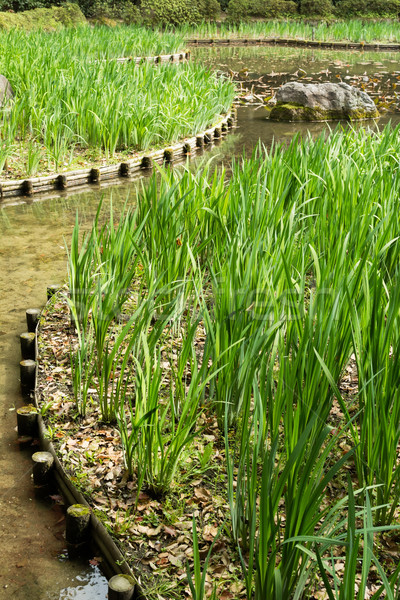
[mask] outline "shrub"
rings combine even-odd
[[[390,17],[397,16],[400,12],[400,0],[339,0],[336,7],[335,13],[341,17],[353,16],[364,17],[367,15],[377,15],[383,17]]]
[[[140,23],[142,19],[140,11],[138,7],[133,4],[123,6],[120,10],[120,14],[118,16],[127,24]]]
[[[220,12],[221,8],[220,3],[216,0],[198,0],[198,7],[199,13],[202,19],[207,20],[215,20],[218,16]]]
[[[38,8],[49,8],[52,6],[59,6],[65,2],[62,0],[10,0],[0,0],[0,11],[7,11],[11,10],[17,12],[32,10]]]
[[[283,17],[292,15],[296,14],[297,10],[297,6],[296,2],[289,0],[267,0],[265,3],[265,7],[263,12],[263,16],[270,18]]]
[[[85,23],[86,19],[77,4],[67,4],[63,6],[48,8],[39,8],[18,13],[8,12],[0,12],[0,29],[8,29],[19,28],[29,30],[41,29],[46,30],[53,30],[65,26],[72,26]]]
[[[254,16],[272,18],[284,17],[296,14],[297,10],[297,3],[291,0],[257,0],[254,2],[247,0],[230,0],[228,7],[229,17],[232,22],[239,22],[245,20],[250,16]]]
[[[250,14],[250,8],[247,0],[230,0],[228,6],[228,10],[229,20],[234,23],[238,23],[241,21],[246,21]]]
[[[385,16],[390,17],[397,16],[400,12],[400,0],[369,0],[367,8],[367,12],[381,16]]]
[[[347,17],[348,16],[364,16],[367,11],[367,5],[366,0],[340,0],[337,4],[335,9],[335,13],[339,16]]]
[[[331,0],[301,0],[300,8],[300,12],[302,15],[319,16],[323,17],[333,14],[333,6]]]
[[[200,14],[198,8],[189,0],[159,0],[155,2],[152,0],[142,0],[141,7],[144,20],[150,23],[178,25],[184,23],[195,24],[201,20]]]
[[[229,3],[229,0],[219,0],[220,8],[221,10],[226,11],[228,7]]]

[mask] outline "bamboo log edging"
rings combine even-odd
[[[36,454],[49,455],[49,468],[60,491],[69,506],[79,504],[90,510],[90,536],[104,559],[102,565],[104,567],[105,575],[109,578],[116,575],[128,575],[135,583],[135,589],[132,598],[139,600],[145,600],[140,584],[115,543],[103,525],[93,513],[89,504],[79,490],[77,490],[64,470],[61,464],[51,440],[47,439],[45,435],[46,429],[39,409],[38,396],[38,374],[35,362],[35,374],[33,388],[33,403],[32,410],[37,417],[37,431],[42,451]],[[35,353],[38,357],[38,335],[41,325],[38,317],[34,331],[35,337]],[[35,484],[39,485],[45,481],[45,477],[41,478],[41,468],[40,472],[36,474]],[[33,466],[38,470],[43,462],[40,456]],[[38,309],[33,309],[37,318]],[[55,286],[49,286],[54,291]]]
[[[181,52],[170,54],[153,56],[137,57],[131,57],[133,56],[107,59],[103,59],[105,60],[114,61],[119,63],[132,62],[137,65],[146,62],[152,62],[157,64],[161,63],[174,62],[180,62],[190,59],[190,51],[186,50],[179,51]]]
[[[218,46],[227,45],[238,46],[275,45],[307,47],[326,49],[360,50],[377,51],[400,51],[400,43],[391,44],[387,43],[357,42],[343,41],[322,41],[291,38],[211,38],[209,39],[187,39],[187,44],[191,46],[214,45]]]
[[[90,184],[99,184],[103,182],[119,178],[130,177],[152,167],[153,163],[162,164],[185,158],[201,147],[196,141],[201,137],[208,142],[214,139],[218,139],[232,127],[236,119],[235,109],[232,107],[227,115],[220,115],[215,123],[207,129],[191,137],[182,140],[172,145],[170,144],[164,148],[151,151],[142,152],[136,157],[123,162],[96,168],[90,167],[83,169],[20,180],[6,180],[0,181],[0,201],[6,198],[21,196],[31,197],[35,194],[52,190],[67,190]]]

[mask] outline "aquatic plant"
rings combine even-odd
[[[32,173],[32,148],[42,146],[42,153],[35,160],[35,170],[39,159],[43,162],[42,169],[57,170],[74,163],[79,167],[91,160],[85,152],[96,153],[97,157],[111,158],[117,152],[128,154],[178,140],[209,127],[219,114],[227,112],[233,101],[234,87],[231,82],[192,63],[176,64],[164,64],[144,63],[139,66],[129,61],[122,63],[108,59],[131,45],[136,30],[127,28],[117,31],[115,41],[105,29],[93,30],[83,29],[81,38],[68,31],[52,35],[37,33],[25,34],[18,31],[0,34],[0,46],[3,50],[0,61],[1,72],[9,79],[16,96],[11,105],[4,108],[8,114],[3,119],[7,124],[2,133],[3,143],[15,152],[24,152],[26,146],[31,149],[31,159],[28,168]],[[135,48],[150,53],[150,48],[161,49],[163,41],[159,35],[140,30]],[[166,40],[167,47],[171,47],[178,39],[171,34]],[[21,142],[15,147],[16,137]],[[39,45],[42,52],[36,53]]]
[[[333,22],[317,21],[312,24],[306,21],[286,19],[246,23],[245,21],[235,24],[227,22],[220,24],[205,22],[197,25],[196,28],[185,25],[180,26],[179,33],[191,39],[209,38],[214,39],[228,37],[237,38],[265,38],[272,37],[326,41],[375,42],[400,42],[400,28],[396,20],[376,19],[355,19],[337,20]]]
[[[102,405],[101,412],[118,419],[128,474],[142,487],[161,497],[186,474],[182,458],[200,434],[199,414],[206,412],[219,426],[225,464],[230,515],[229,532],[239,554],[248,598],[298,598],[310,595],[315,572],[333,597],[350,593],[357,573],[366,587],[373,564],[378,570],[380,590],[396,589],[396,568],[379,569],[372,533],[396,526],[400,484],[398,460],[398,311],[400,162],[398,152],[399,129],[386,128],[383,132],[337,130],[316,140],[297,138],[288,146],[259,147],[251,158],[232,162],[229,179],[223,167],[213,170],[209,162],[197,171],[161,170],[142,188],[135,208],[122,214],[118,227],[112,217],[103,228],[96,221],[86,239],[94,243],[92,313],[85,321],[95,328],[99,378],[104,368],[102,391],[93,399]],[[331,545],[346,547],[344,582],[332,579]],[[363,508],[356,511],[344,473],[353,472],[352,487]],[[80,254],[75,230],[72,273],[79,273]],[[197,568],[195,590],[202,594],[202,574]],[[105,320],[96,333],[97,321],[103,312],[116,318]],[[332,487],[348,499],[332,502]],[[365,517],[363,531],[357,530],[353,521]],[[343,518],[348,501],[352,519]],[[118,324],[124,313],[129,322]],[[117,301],[121,285],[123,302]]]

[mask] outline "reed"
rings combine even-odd
[[[364,590],[372,568],[376,567],[382,591],[395,590],[396,568],[380,569],[372,557],[377,551],[370,534],[396,525],[399,494],[397,360],[399,336],[398,310],[399,218],[400,169],[398,155],[398,129],[387,128],[381,133],[337,130],[316,140],[296,139],[288,146],[259,147],[251,158],[233,161],[229,180],[225,169],[215,170],[209,162],[197,172],[160,170],[140,192],[136,208],[125,212],[117,226],[112,216],[103,228],[96,221],[79,251],[79,232],[74,230],[71,281],[89,281],[92,291],[88,298],[92,310],[85,321],[94,328],[98,379],[103,378],[97,398],[107,418],[118,418],[128,473],[156,496],[164,495],[178,478],[183,454],[201,432],[197,416],[204,410],[218,420],[225,451],[231,537],[240,557],[247,596],[259,600],[310,597],[314,574],[336,587],[331,592],[337,599],[353,594],[354,576],[359,573]],[[338,541],[347,549],[345,582],[333,582],[330,549]],[[349,469],[357,480],[362,511],[355,509],[351,490],[343,482]],[[328,491],[333,484],[349,499],[334,503]],[[131,318],[125,326],[117,323],[125,310]],[[356,529],[353,522],[365,517],[363,532]],[[195,589],[200,595],[202,576],[197,571]],[[351,520],[343,518],[348,501]]]
[[[243,22],[239,24],[227,23],[220,24],[210,23],[201,23],[194,28],[189,26],[181,26],[178,32],[190,39],[247,38],[283,38],[325,41],[364,42],[372,43],[383,42],[400,42],[400,26],[395,20],[375,19],[371,20],[359,19],[338,20],[329,23],[322,21],[313,24],[300,20],[284,19],[280,20],[272,20],[248,23]]]
[[[37,168],[38,148],[43,146],[40,156],[48,170],[58,170],[70,165],[88,162],[88,153],[96,151],[106,158],[113,157],[116,152],[127,154],[176,141],[211,126],[217,115],[229,111],[235,93],[233,84],[195,64],[156,64],[145,63],[138,67],[132,62],[120,63],[116,61],[83,59],[83,55],[101,57],[100,48],[105,48],[104,55],[109,56],[120,47],[123,52],[124,31],[127,37],[125,42],[129,46],[136,33],[123,28],[113,40],[111,33],[101,29],[79,31],[81,38],[70,31],[53,34],[10,32],[0,34],[0,46],[3,50],[0,60],[0,67],[15,91],[15,100],[3,110],[8,114],[2,118],[8,124],[2,131],[5,148],[9,145],[20,170],[26,150],[31,157],[27,166],[30,172]],[[148,32],[141,38],[159,39],[161,35]],[[174,35],[169,36],[171,48]],[[17,138],[21,144],[14,144]]]
[[[90,391],[94,384],[94,353],[93,332],[91,329],[86,333],[77,328],[78,338],[77,348],[70,347],[70,357],[72,377],[72,383],[75,402],[78,415],[82,417],[86,417],[87,403],[90,397]]]
[[[207,573],[207,569],[214,545],[218,539],[220,531],[219,531],[210,547],[204,562],[203,571],[201,571],[200,558],[200,552],[198,540],[197,527],[195,518],[193,515],[192,524],[193,554],[194,560],[194,576],[193,580],[188,563],[186,565],[187,576],[192,597],[193,600],[204,600],[206,597],[206,591],[205,586]],[[211,596],[207,595],[212,600],[216,600],[217,598],[216,586],[214,586]]]

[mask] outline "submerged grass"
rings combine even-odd
[[[316,140],[296,139],[287,147],[259,148],[251,158],[232,162],[229,180],[225,169],[215,171],[208,162],[197,172],[164,170],[144,186],[136,207],[102,229],[97,220],[79,250],[77,225],[70,255],[70,303],[79,302],[78,281],[102,280],[100,287],[93,286],[92,315],[83,311],[77,322],[85,323],[88,336],[103,313],[95,305],[111,301],[97,338],[95,374],[82,367],[82,382],[103,381],[101,391],[86,408],[105,420],[115,419],[119,425],[127,470],[138,492],[141,488],[160,498],[177,489],[191,476],[182,457],[202,435],[204,411],[219,424],[219,439],[215,441],[214,453],[223,449],[230,523],[225,526],[238,553],[245,589],[240,598],[281,600],[312,598],[314,593],[326,593],[329,598],[350,598],[357,588],[377,598],[383,591],[394,596],[398,571],[390,562],[381,565],[376,536],[399,526],[398,500],[400,491],[398,369],[400,222],[398,204],[400,185],[399,127],[381,132],[337,130]],[[192,594],[203,597],[204,579],[197,554]],[[336,550],[346,563],[342,578],[335,568]],[[80,336],[75,362],[78,368],[86,339]],[[346,385],[346,375],[350,367],[356,386]],[[216,580],[216,596],[221,595],[224,583]],[[82,414],[84,403],[79,396],[75,401]],[[128,321],[125,325],[115,322],[123,314]],[[194,527],[195,553],[198,532]]]

